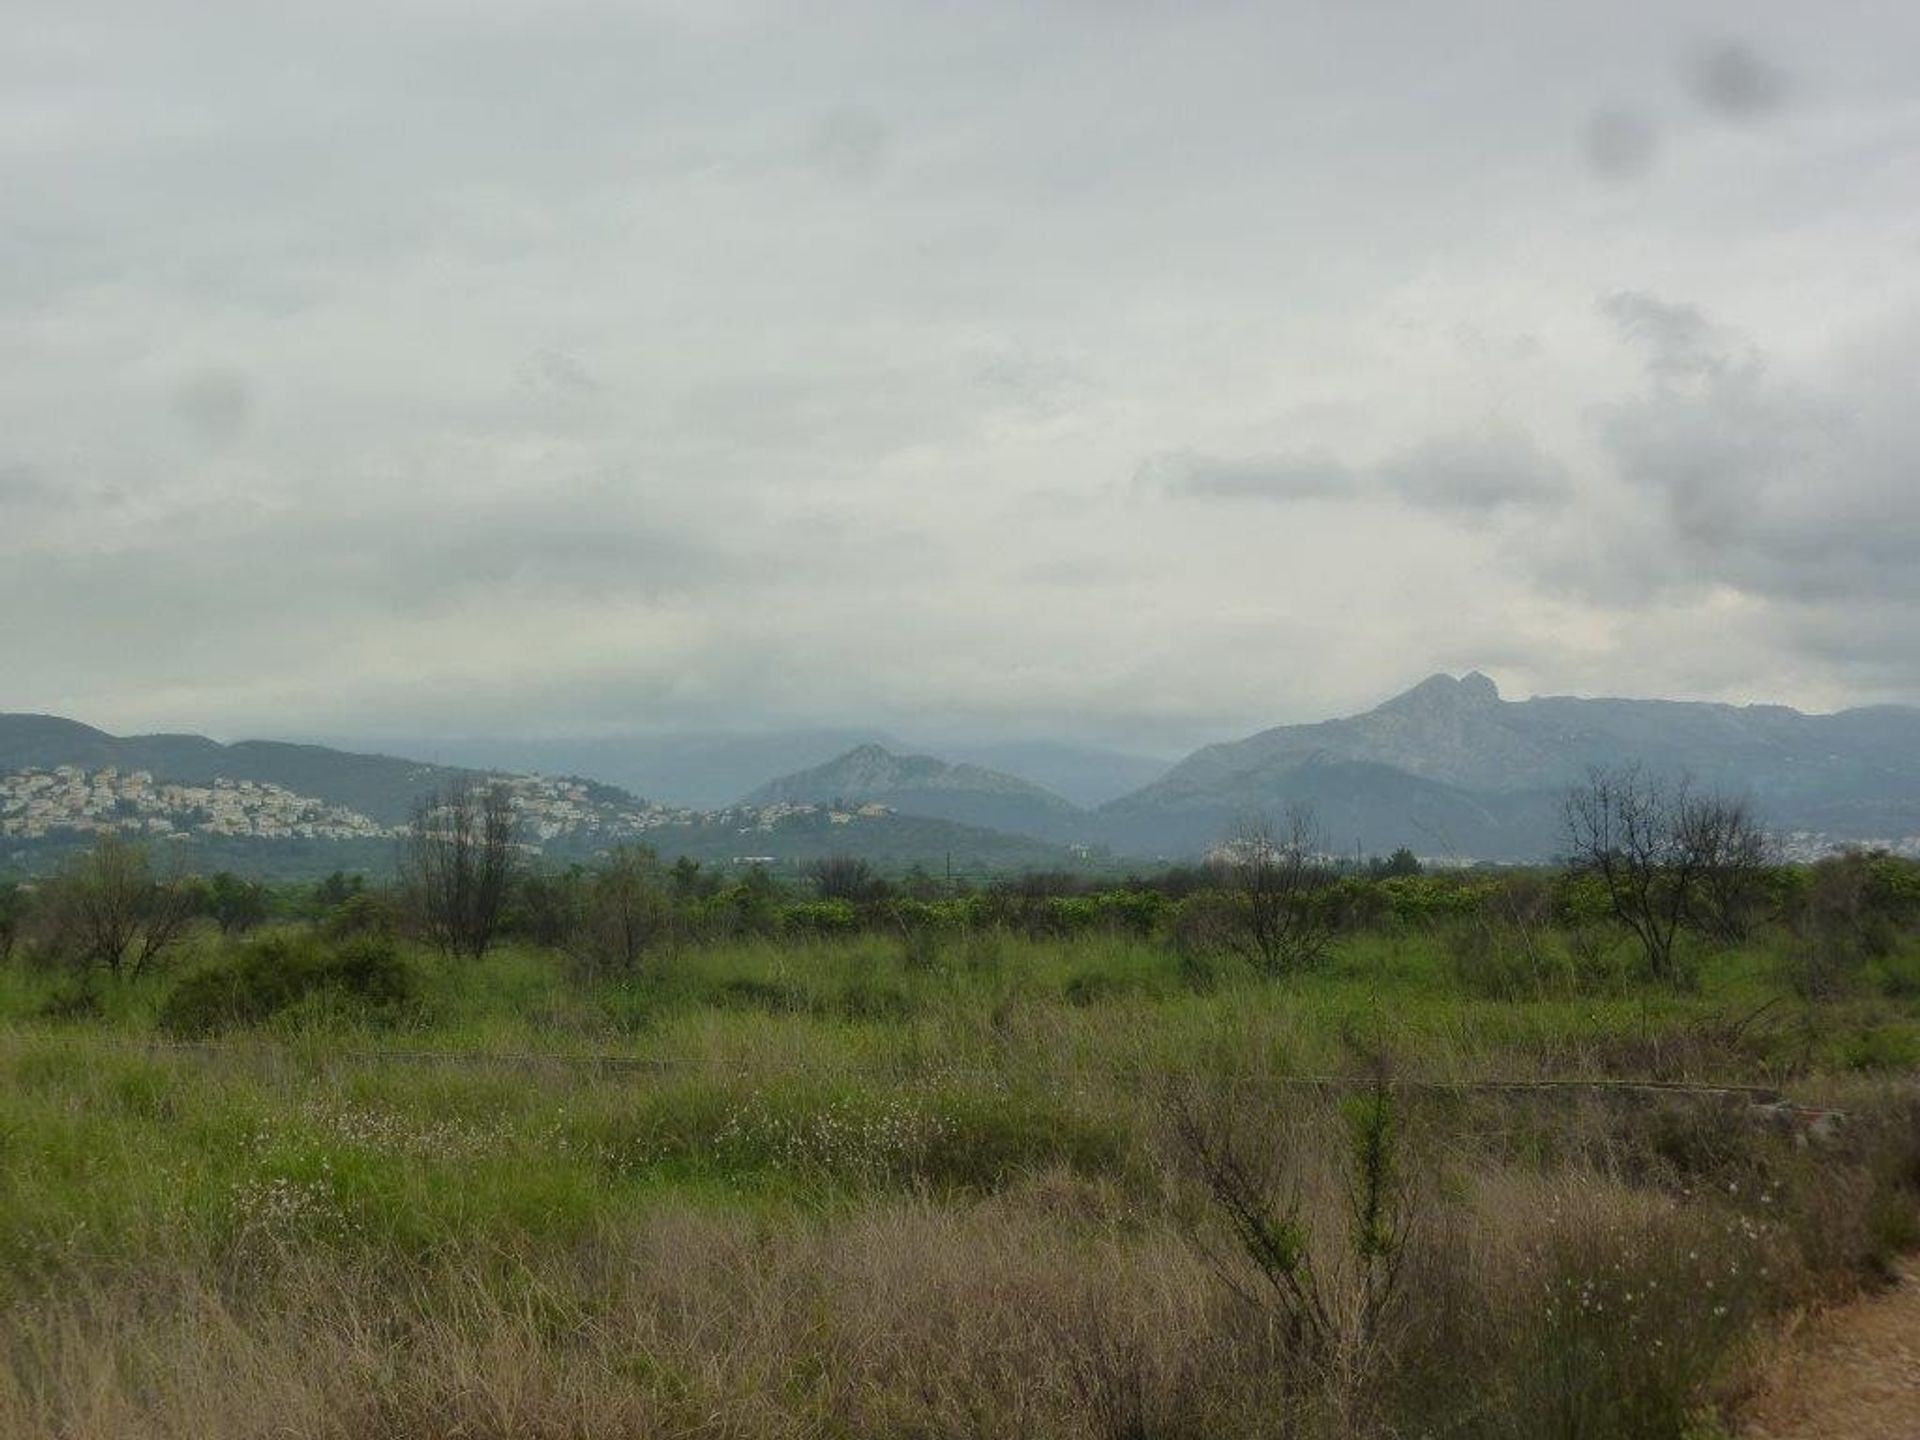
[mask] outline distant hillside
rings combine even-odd
[[[775,873],[799,874],[808,862],[830,856],[853,855],[892,873],[917,865],[937,875],[946,872],[971,878],[1029,870],[1062,870],[1082,867],[1083,859],[1059,844],[933,817],[895,813],[838,820],[825,808],[767,819],[772,812],[713,811],[697,821],[664,827],[645,837],[664,856],[686,855],[703,862],[737,866],[759,859],[772,860]],[[738,823],[743,816],[755,817],[750,824]]]
[[[1049,741],[1005,741],[967,745],[957,744],[936,747],[948,758],[1019,776],[1079,807],[1092,808],[1116,799],[1152,782],[1167,771],[1172,761],[1124,751]]]
[[[226,745],[196,735],[117,737],[70,720],[37,715],[0,715],[0,869],[40,872],[106,830],[175,846],[192,864],[281,877],[322,874],[338,867],[384,873],[396,860],[395,839],[418,797],[472,771],[316,746],[252,741]],[[790,801],[712,810],[657,805],[593,780],[484,772],[512,788],[525,839],[553,861],[588,860],[617,843],[647,843],[669,859],[683,854],[720,865],[764,861],[788,868],[831,854],[852,854],[893,870],[916,864],[969,874],[1076,864],[1068,849],[1030,836],[1003,834],[957,818],[842,809],[827,802]]]
[[[117,737],[71,720],[41,715],[0,714],[0,772],[71,765],[89,769],[146,770],[160,780],[203,785],[216,779],[247,780],[276,785],[350,809],[387,824],[404,822],[415,800],[463,771],[389,756],[350,753],[319,746],[245,740],[228,746],[199,735],[152,735]]]
[[[928,755],[897,755],[876,744],[860,745],[824,764],[770,781],[745,798],[743,805],[764,806],[786,803],[818,804],[837,800],[880,803],[898,812],[1035,837],[1071,841],[1091,827],[1086,814],[1066,800],[1016,776],[968,764],[953,764]]]
[[[814,728],[747,732],[667,732],[588,737],[525,738],[474,736],[382,736],[376,741],[321,736],[325,744],[348,750],[368,749],[427,757],[442,764],[505,772],[584,775],[667,805],[719,810],[769,777],[798,769],[862,743],[877,742],[898,748],[898,743],[878,729]]]
[[[1752,797],[1770,829],[1825,832],[1836,837],[1893,840],[1920,834],[1920,710],[1884,707],[1820,716],[1777,706],[1559,697],[1507,702],[1484,674],[1457,678],[1439,674],[1360,716],[1266,730],[1241,741],[1202,748],[1154,783],[1100,810],[1101,836],[1114,846],[1166,851],[1191,850],[1224,833],[1239,816],[1312,802],[1336,847],[1383,851],[1405,843],[1421,854],[1538,859],[1560,845],[1560,800],[1593,766],[1633,763]]]
[[[865,743],[761,786],[724,810],[644,801],[583,764],[593,781],[532,777],[497,759],[484,771],[509,778],[535,839],[554,857],[585,857],[627,839],[715,860],[758,854],[786,863],[827,853],[851,853],[882,863],[998,869],[1074,864],[1074,846],[1147,859],[1196,857],[1244,818],[1312,804],[1333,850],[1384,853],[1403,845],[1426,857],[1544,859],[1561,847],[1561,800],[1592,766],[1634,763],[1751,798],[1770,831],[1800,833],[1797,854],[1844,842],[1885,843],[1920,852],[1920,709],[1885,706],[1812,716],[1782,706],[1560,697],[1507,702],[1485,675],[1435,676],[1357,716],[1275,728],[1198,750],[1155,780],[1091,811],[1008,771]],[[328,854],[373,854],[423,794],[469,771],[386,755],[260,740],[225,745],[197,735],[113,736],[73,721],[44,715],[0,715],[0,795],[0,858],[17,866],[46,839],[46,795],[18,773],[69,766],[94,773],[77,832],[107,816],[234,853],[278,840],[319,866]],[[719,737],[708,750],[680,736],[693,779],[671,788],[703,787],[754,756],[789,755],[807,739],[852,732],[799,732]],[[1083,793],[1102,789],[1084,751],[1065,747],[1052,759],[1074,770]],[[96,777],[107,769],[153,775],[153,792],[124,793]],[[215,784],[278,787],[273,793],[185,795]],[[1138,757],[1120,757],[1123,770],[1138,775]],[[871,803],[891,813],[857,813]]]
[[[878,728],[816,728],[754,731],[643,732],[591,737],[535,737],[441,736],[315,737],[335,749],[419,756],[441,764],[511,772],[586,775],[662,803],[713,809],[730,804],[772,776],[795,772],[864,744],[877,744],[897,754],[937,752],[947,759],[1019,776],[1079,806],[1093,807],[1135,790],[1163,774],[1172,762],[1117,750],[1045,740],[981,742],[933,746],[901,740]]]

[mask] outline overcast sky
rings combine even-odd
[[[219,734],[544,733],[858,722],[929,735],[1049,736],[1167,749],[1368,705],[1438,669],[1484,668],[1509,693],[1649,694],[1832,706],[1920,695],[1920,4],[1354,0],[1238,5],[1107,0],[789,5],[330,0],[326,5],[10,0],[0,77],[0,709],[58,711],[115,730],[182,728]]]

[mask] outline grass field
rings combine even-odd
[[[922,948],[877,936],[682,946],[622,983],[580,981],[558,954],[508,946],[474,963],[408,950],[409,995],[378,1012],[322,988],[259,1023],[181,1042],[158,1023],[183,972],[224,963],[231,947],[206,934],[162,975],[88,989],[15,961],[0,987],[0,1432],[81,1436],[902,1436],[1706,1436],[1740,1396],[1749,1344],[1778,1314],[1859,1288],[1918,1234],[1920,1016],[1908,951],[1814,1005],[1788,987],[1784,937],[1699,954],[1692,988],[1651,987],[1566,952],[1513,981],[1508,965],[1441,926],[1346,935],[1319,969],[1279,981],[1182,962],[1164,942],[1110,935],[1038,942],[989,931]],[[1764,1086],[1847,1112],[1837,1139],[1816,1145],[1751,1119],[1745,1097],[1623,1088],[1481,1088],[1480,1083],[1604,1079]]]

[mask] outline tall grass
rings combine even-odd
[[[299,1002],[224,1031],[214,1047],[171,1047],[156,1024],[181,976],[239,963],[209,936],[171,978],[103,989],[91,1011],[62,1008],[57,977],[0,971],[0,1434],[91,1436],[910,1435],[1684,1437],[1739,1392],[1746,1343],[1773,1315],[1869,1284],[1895,1248],[1919,1240],[1920,1118],[1909,1074],[1851,1059],[1863,1036],[1917,1034],[1913,997],[1877,990],[1823,999],[1812,1040],[1766,944],[1703,956],[1698,989],[1467,983],[1454,942],[1437,935],[1349,937],[1321,969],[1276,985],[1226,967],[1196,990],[1171,952],[1141,939],[962,936],[924,954],[880,937],[728,944],[657,957],[627,982],[579,984],[553,956],[514,948],[459,966],[411,951],[403,1012]],[[1262,1293],[1243,1240],[1181,1142],[1168,1097],[1184,1088],[1215,1097],[1317,1275],[1335,1344],[1310,1343]],[[1838,1143],[1817,1150],[1693,1097],[1462,1090],[1453,1081],[1598,1075],[1791,1082],[1850,1114]],[[1319,1081],[1374,1068],[1393,1078],[1390,1126]],[[1363,1230],[1397,1271],[1386,1290],[1354,1246]],[[1355,1188],[1354,1157],[1372,1147],[1377,1184]]]

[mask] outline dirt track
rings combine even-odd
[[[1740,1435],[1745,1440],[1920,1440],[1920,1262],[1908,1262],[1896,1288],[1835,1311],[1812,1323],[1798,1338],[1789,1358],[1748,1411]]]

